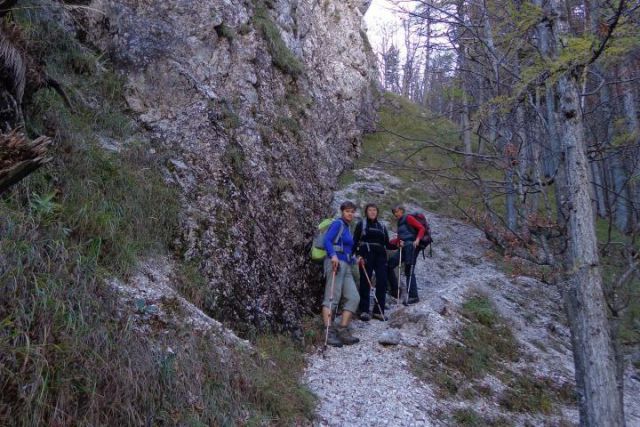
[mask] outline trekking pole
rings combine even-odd
[[[403,301],[403,304],[407,305],[408,305],[409,295],[410,295],[411,283],[414,272],[415,264],[415,259],[414,262],[411,266],[410,271],[410,275],[408,276],[407,283],[407,293],[405,301],[406,301],[406,304]]]
[[[402,256],[402,246],[400,246],[399,260],[398,271],[398,275],[397,294],[397,299],[396,304],[400,304],[400,284],[401,276]]]
[[[362,267],[361,267],[365,274],[365,276],[370,288],[370,292],[374,292],[373,294],[375,302],[378,307],[379,311],[383,318],[383,322],[386,322],[384,311],[382,310],[379,302],[375,293],[375,289],[374,288],[367,272],[366,273],[366,268]]]
[[[333,320],[333,311],[332,307],[333,299],[334,287],[336,275],[336,269],[333,269],[331,286],[330,295],[330,317],[329,321],[326,326],[325,341],[324,340],[323,354],[326,349],[328,340],[329,328]]]

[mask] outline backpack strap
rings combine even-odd
[[[342,219],[338,219],[335,221],[340,221],[340,227],[338,232],[333,242],[334,249],[336,252],[340,252],[343,253],[344,251],[344,244],[338,245],[338,241],[342,241],[342,235],[344,231],[344,227],[345,225]]]

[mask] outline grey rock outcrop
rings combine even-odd
[[[359,148],[361,136],[374,123],[375,63],[362,24],[362,11],[367,9],[369,1],[337,0],[217,0],[185,1],[93,0],[83,15],[88,40],[109,54],[116,66],[127,73],[127,102],[159,152],[168,152],[167,171],[184,192],[184,211],[181,234],[176,253],[187,261],[197,262],[208,283],[205,309],[217,319],[265,328],[295,328],[304,312],[317,302],[319,270],[306,261],[313,226],[328,210],[337,176],[350,165]]]

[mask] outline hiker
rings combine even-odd
[[[404,265],[404,273],[406,280],[406,285],[400,289],[403,296],[407,286],[409,291],[405,304],[413,304],[419,302],[417,287],[417,282],[415,276],[415,266],[419,250],[418,248],[420,241],[426,232],[425,227],[411,215],[405,214],[405,209],[402,205],[398,205],[391,209],[393,214],[397,221],[397,238],[389,242],[398,246],[402,249],[397,252],[389,259],[388,268],[388,277],[390,285],[390,291],[391,295],[398,295],[398,281],[395,274],[395,269],[399,264],[401,258]]]
[[[348,328],[351,318],[358,308],[359,296],[352,273],[352,267],[354,263],[353,249],[354,242],[349,227],[354,217],[356,207],[351,201],[346,201],[340,206],[341,218],[334,220],[327,230],[324,239],[324,247],[327,253],[324,263],[326,281],[322,313],[324,324],[328,329],[327,336],[327,344],[338,347],[358,343],[359,339],[352,336]],[[339,303],[344,298],[342,316],[340,326],[336,327],[332,323],[332,308],[333,302]]]
[[[390,243],[386,227],[378,219],[378,208],[375,204],[371,203],[365,206],[365,218],[357,224],[354,233],[354,238],[357,255],[362,257],[364,265],[359,267],[365,269],[366,274],[360,274],[360,302],[359,306],[360,320],[368,321],[372,318],[380,320],[387,320],[384,313],[387,287],[387,249],[393,250],[398,248]],[[370,315],[370,288],[369,279],[374,271],[376,276],[376,286],[375,293],[377,301],[373,309],[373,316]]]

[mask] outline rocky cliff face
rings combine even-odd
[[[127,101],[147,133],[154,149],[167,153],[167,173],[181,187],[184,200],[183,225],[176,252],[180,257],[197,264],[208,285],[202,292],[203,307],[217,318],[261,327],[294,328],[303,314],[315,301],[318,270],[307,263],[307,251],[314,223],[328,212],[332,188],[340,172],[347,167],[358,150],[361,134],[372,124],[375,64],[363,30],[362,17],[370,2],[362,0],[206,0],[198,1],[176,0],[93,0],[85,17],[86,38],[108,53],[117,67],[127,72]]]

